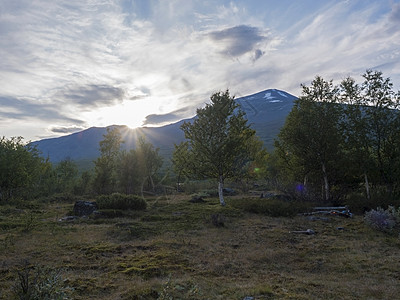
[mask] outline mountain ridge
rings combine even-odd
[[[155,147],[160,149],[160,154],[165,157],[171,156],[174,148],[174,144],[178,144],[185,139],[183,132],[180,128],[185,121],[189,122],[196,117],[191,118],[184,119],[174,123],[159,127],[141,127],[132,129],[124,125],[112,125],[105,127],[93,127],[61,137],[44,139],[30,143],[38,148],[44,157],[48,157],[51,162],[58,162],[68,158],[76,161],[83,160],[96,159],[100,154],[99,149],[99,143],[104,137],[108,128],[119,127],[124,141],[123,148],[128,150],[135,147],[138,136],[145,136],[147,142],[152,143]],[[284,91],[274,89],[268,89],[257,93],[235,99],[245,113],[249,123],[268,149],[273,148],[273,142],[277,135],[293,105],[294,100],[298,98]]]

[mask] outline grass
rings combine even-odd
[[[400,262],[398,258],[400,247],[400,237],[376,231],[365,225],[361,215],[350,219],[331,217],[327,220],[310,220],[303,216],[283,217],[271,217],[265,205],[255,206],[253,198],[250,206],[242,202],[251,200],[239,197],[227,198],[227,207],[221,207],[216,198],[207,199],[205,203],[189,203],[190,196],[174,196],[169,198],[147,199],[148,205],[145,211],[125,211],[114,218],[83,218],[69,222],[58,222],[60,218],[72,210],[73,203],[38,203],[30,208],[19,209],[10,205],[0,207],[0,299],[14,299],[13,287],[18,280],[18,273],[24,260],[37,268],[59,271],[65,285],[69,287],[70,299],[242,299],[249,296],[259,299],[395,299],[400,292]],[[223,226],[213,226],[212,215],[223,215]],[[315,231],[315,235],[296,234],[290,232],[309,228]],[[249,207],[262,207],[255,212],[250,212]]]

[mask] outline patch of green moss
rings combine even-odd
[[[172,271],[183,270],[188,268],[185,265],[183,260],[175,257],[171,253],[164,251],[159,252],[155,253],[144,254],[139,256],[134,257],[128,261],[119,263],[118,267],[121,273],[129,275],[137,275],[142,277],[145,279],[156,277],[164,276]]]

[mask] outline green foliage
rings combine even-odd
[[[155,192],[155,178],[157,173],[160,169],[163,163],[162,157],[159,153],[159,148],[155,149],[151,143],[147,143],[144,137],[140,137],[138,140],[138,144],[136,150],[138,165],[140,172],[141,176],[140,177],[142,181],[141,192],[143,197],[143,192],[145,188],[149,189],[153,192]]]
[[[81,174],[80,178],[76,181],[76,183],[74,187],[74,193],[78,195],[89,195],[93,193],[93,172],[89,171],[83,171]]]
[[[175,147],[173,160],[178,176],[187,175],[200,179],[210,178],[217,179],[219,183],[219,193],[221,205],[225,204],[222,193],[224,179],[241,177],[249,167],[250,163],[255,160],[254,154],[261,150],[261,145],[255,137],[255,131],[251,129],[238,105],[230,95],[228,89],[225,93],[220,92],[216,93],[211,96],[211,103],[202,108],[197,110],[197,118],[191,123],[185,122],[181,127],[184,132],[187,141]]]
[[[294,173],[294,177],[299,178],[307,178],[314,181],[322,181],[324,188],[324,200],[329,201],[331,196],[330,194],[333,175],[338,171],[337,167],[341,157],[341,137],[339,129],[340,111],[340,106],[336,104],[338,89],[333,86],[332,82],[328,82],[317,76],[311,84],[311,87],[303,86],[303,96],[296,100],[294,106],[287,119],[284,126],[279,134],[279,139],[276,145],[279,153],[286,163],[286,170]]]
[[[369,202],[373,193],[372,189],[379,189],[383,186],[392,195],[399,194],[400,162],[400,100],[399,93],[394,93],[389,78],[384,78],[381,72],[368,70],[363,76],[365,81],[360,86],[350,77],[343,80],[340,86],[333,86],[332,81],[328,82],[317,76],[310,87],[303,86],[303,95],[297,100],[280,133],[276,142],[276,166],[271,170],[279,180],[289,182],[302,183],[305,192],[316,196],[323,186],[323,198],[327,202],[342,202],[345,194],[352,190],[359,192],[362,186]]]
[[[128,152],[123,150],[120,154],[117,169],[117,174],[118,180],[119,190],[127,194],[139,193],[140,189],[139,188],[143,180],[141,172],[139,168],[139,164],[138,157],[135,150],[131,150]]]
[[[150,190],[155,193],[155,182],[158,172],[162,165],[162,158],[159,154],[159,149],[155,149],[151,143],[147,143],[144,137],[139,137],[136,149],[133,149],[128,152],[124,150],[120,150],[121,144],[124,143],[119,129],[117,127],[112,130],[108,129],[106,134],[100,144],[100,148],[101,156],[95,162],[94,191],[100,194],[110,194],[114,192],[120,192],[128,194],[139,193],[143,194],[144,190]]]
[[[76,183],[78,172],[78,168],[76,164],[74,162],[69,159],[66,159],[59,162],[55,168],[56,184],[56,192],[61,193],[71,193],[73,192],[76,185]]]
[[[96,201],[98,205],[99,209],[110,209],[131,210],[145,210],[147,206],[146,200],[140,197],[133,195],[127,195],[118,193],[114,193],[109,195],[102,195],[97,197]]]
[[[36,148],[26,145],[22,141],[22,137],[13,137],[9,139],[2,137],[0,140],[0,201],[5,201],[17,196],[31,196],[33,189],[37,183],[41,173],[41,167],[42,161]]]
[[[114,129],[107,128],[107,132],[104,136],[104,140],[99,142],[101,156],[95,161],[95,177],[94,182],[95,190],[100,194],[109,194],[115,191],[116,179],[116,164],[121,145],[123,143],[120,131],[119,131],[118,127],[112,128]]]
[[[390,206],[400,206],[400,198],[394,196],[383,188],[376,188],[371,192],[370,198],[366,197],[365,193],[357,192],[353,192],[348,194],[343,202],[343,204],[348,206],[351,212],[357,214],[363,214],[367,211],[375,209],[379,206],[386,209]]]

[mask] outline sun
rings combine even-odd
[[[135,128],[143,126],[146,116],[153,114],[162,114],[164,109],[168,107],[171,102],[165,99],[150,99],[147,98],[133,101],[126,101],[120,104],[108,107],[104,107],[84,114],[85,120],[92,126],[99,126],[103,127],[111,125],[125,125],[131,128]]]

